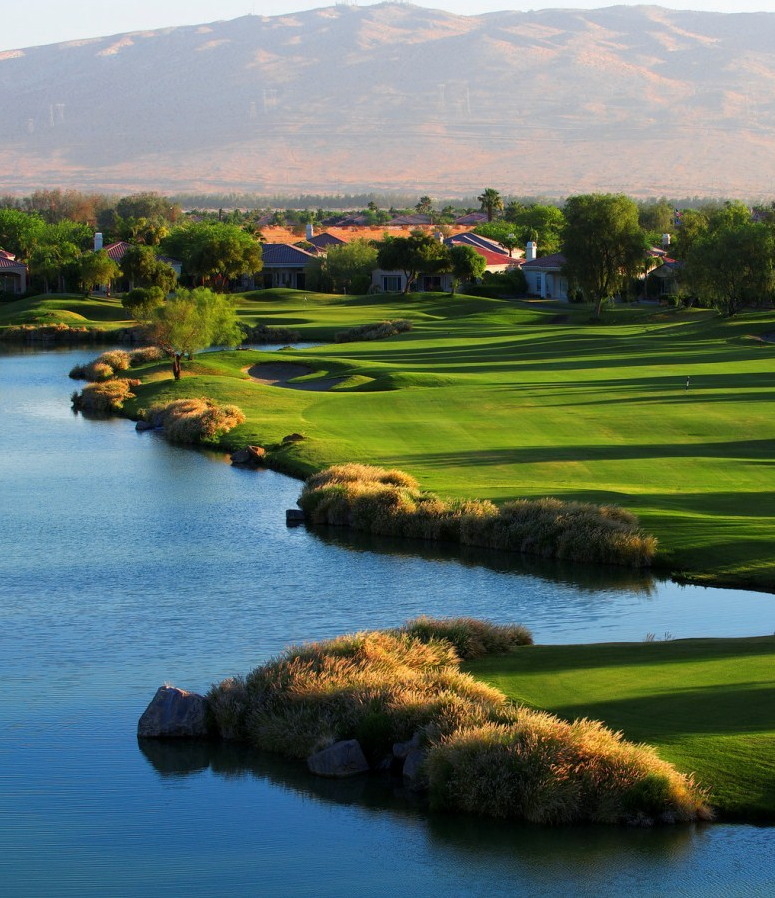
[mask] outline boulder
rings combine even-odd
[[[425,791],[428,787],[428,783],[423,768],[426,756],[425,751],[415,748],[409,751],[404,762],[403,773],[403,779],[405,784],[411,791],[416,792]]]
[[[233,453],[230,457],[232,465],[241,466],[256,467],[262,465],[266,455],[266,451],[263,447],[257,446],[246,446],[246,447]]]
[[[301,434],[297,433],[293,433],[283,437],[282,442],[286,444],[302,441],[306,438]]]
[[[286,524],[289,526],[293,526],[304,523],[305,519],[305,515],[303,511],[299,509],[288,509],[286,512]]]
[[[419,749],[421,745],[421,736],[419,731],[413,735],[412,739],[405,742],[393,743],[393,756],[400,760],[405,760],[411,751],[415,749]]]
[[[170,738],[203,737],[208,736],[207,719],[207,704],[204,696],[171,686],[162,686],[157,691],[154,697],[139,720],[137,733],[138,737],[151,738]]]
[[[308,769],[315,775],[331,778],[345,778],[358,775],[369,771],[369,765],[357,740],[339,741],[307,758]]]
[[[137,432],[142,432],[147,431],[155,429],[155,425],[151,422],[140,420],[136,422],[135,428]]]

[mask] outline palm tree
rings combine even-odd
[[[484,193],[476,198],[481,203],[481,210],[487,213],[488,222],[492,222],[495,211],[503,210],[504,207],[503,200],[499,192],[493,188],[487,188],[482,192]]]

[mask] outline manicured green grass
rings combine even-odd
[[[700,581],[775,590],[775,559],[771,552],[775,511],[775,415],[775,346],[754,338],[775,330],[775,312],[751,312],[729,322],[711,311],[621,307],[605,312],[601,323],[590,323],[588,308],[543,302],[518,302],[449,295],[337,297],[290,291],[264,291],[237,300],[245,320],[296,327],[305,339],[329,339],[341,329],[397,316],[412,319],[413,331],[384,341],[333,345],[303,351],[268,354],[233,352],[198,356],[189,372],[199,374],[176,385],[157,382],[149,389],[172,399],[190,393],[240,405],[248,420],[227,437],[230,445],[247,442],[274,443],[290,432],[302,432],[308,439],[287,450],[279,461],[301,475],[347,460],[400,468],[440,495],[503,500],[553,495],[566,500],[620,504],[638,514],[645,529],[661,541],[656,564]],[[347,376],[327,392],[303,392],[251,383],[242,370],[257,361],[305,361],[322,377]]]
[[[533,708],[546,709],[568,720],[584,717],[600,720],[631,740],[655,746],[660,756],[685,773],[695,773],[701,784],[711,790],[711,802],[723,816],[775,821],[775,636],[750,639],[699,639],[648,643],[527,647],[509,656],[483,659],[465,664],[465,669],[505,693],[509,698]]]
[[[101,327],[133,324],[121,304],[120,299],[112,298],[89,297],[85,299],[83,295],[51,294],[33,297],[0,304],[0,326],[21,325],[49,325],[64,324],[74,327]]]

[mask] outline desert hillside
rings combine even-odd
[[[109,189],[224,190],[297,193],[400,189],[447,196],[471,194],[491,185],[505,193],[558,195],[589,190],[623,191],[632,194],[775,196],[775,14],[723,14],[669,11],[655,6],[615,7],[593,11],[553,10],[460,16],[403,4],[387,3],[368,7],[337,6],[280,17],[249,16],[200,26],[169,28],[0,53],[0,192],[22,192],[42,186]]]

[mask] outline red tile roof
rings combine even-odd
[[[116,262],[120,262],[126,252],[130,247],[129,243],[125,241],[118,241],[103,247],[103,248],[111,259]]]

